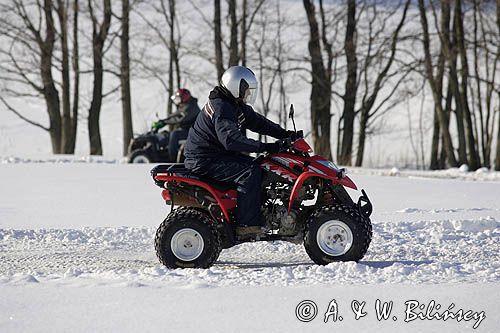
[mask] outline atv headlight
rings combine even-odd
[[[323,165],[333,170],[338,171],[339,169],[332,161],[326,160],[320,160],[316,161]]]

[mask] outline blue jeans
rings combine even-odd
[[[180,128],[181,129],[177,129],[170,133],[169,143],[168,146],[168,150],[170,158],[172,161],[176,161],[177,156],[179,147],[179,141],[182,140],[186,140],[188,135],[188,130]]]
[[[237,184],[237,208],[236,221],[238,225],[245,226],[262,226],[262,218],[260,210],[261,206],[261,187],[262,171],[259,165],[253,161],[253,158],[243,155],[225,156],[207,161],[191,170],[196,174],[209,177],[219,181],[233,183]],[[187,165],[188,169],[190,164],[188,160]]]

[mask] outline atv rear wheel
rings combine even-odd
[[[209,268],[217,259],[221,250],[221,241],[217,230],[212,220],[209,215],[199,210],[191,208],[179,208],[169,214],[159,227],[156,233],[155,242],[155,249],[160,262],[169,268]]]
[[[370,219],[362,216],[356,208],[342,205],[335,205],[322,208],[316,211],[309,219],[304,239],[304,246],[309,256],[316,264],[325,265],[337,261],[359,261],[366,253],[372,238],[372,229]]]
[[[152,158],[148,152],[142,149],[138,149],[133,151],[129,154],[128,161],[128,163],[152,163],[153,159]]]

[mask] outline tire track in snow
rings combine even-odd
[[[314,265],[301,246],[285,242],[260,242],[243,244],[230,249],[223,250],[216,264],[210,269],[169,270],[159,264],[155,256],[153,246],[154,228],[104,228],[20,230],[12,229],[0,229],[0,283],[23,284],[32,282],[87,283],[123,283],[135,285],[173,285],[195,287],[237,285],[296,285],[321,284],[410,283],[500,282],[500,257],[498,245],[500,241],[500,222],[490,217],[472,220],[402,221],[395,223],[375,223],[373,240],[366,256],[360,263],[335,263],[325,266]]]

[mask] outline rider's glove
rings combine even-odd
[[[277,153],[280,151],[281,145],[281,141],[277,141],[273,143],[261,143],[260,153],[261,152],[267,152],[273,154],[273,153]]]
[[[152,125],[152,127],[154,130],[158,130],[165,126],[165,124],[164,120],[157,120],[159,121],[155,121]]]
[[[291,130],[287,130],[286,133],[286,137],[291,139],[292,142],[298,139],[299,137],[296,132]]]

